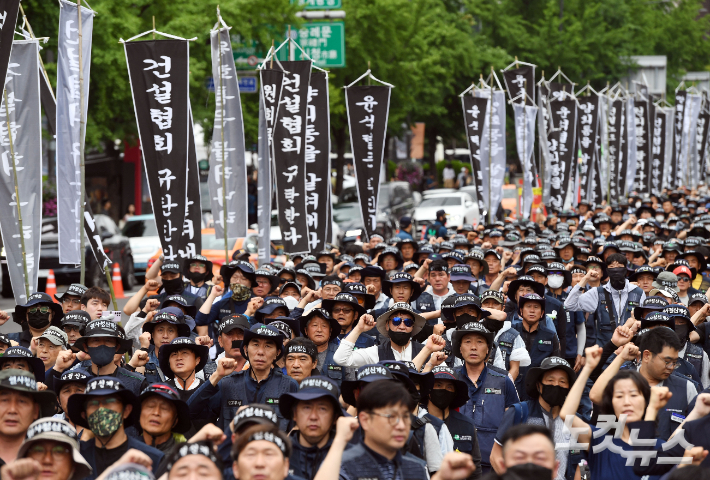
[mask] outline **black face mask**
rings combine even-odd
[[[607,268],[607,274],[610,280],[610,284],[613,289],[619,290],[623,289],[625,285],[627,269],[624,267],[617,268]]]
[[[419,405],[421,402],[421,393],[418,391],[415,393],[410,392],[410,394],[417,405]]]
[[[88,347],[88,353],[91,359],[92,363],[100,367],[106,366],[114,360],[114,356],[116,352],[116,347],[112,347],[103,345],[96,347]]]
[[[688,324],[686,323],[685,323],[681,325],[675,325],[675,332],[679,339],[682,344],[685,344],[688,340],[690,329]]]
[[[507,480],[549,480],[552,476],[552,470],[549,469],[542,466],[531,463],[527,463],[508,467],[503,477]]]
[[[497,332],[503,327],[504,323],[503,321],[499,321],[491,318],[485,318],[485,319],[481,321],[481,322],[485,328],[492,332]]]
[[[234,348],[240,349],[242,345],[243,341],[241,340],[233,340],[232,343],[232,349],[236,349]]]
[[[562,406],[570,389],[558,386],[548,385],[542,385],[542,391],[541,395],[542,399],[546,401],[551,407]]]
[[[455,392],[451,392],[447,390],[443,389],[432,389],[429,395],[429,399],[433,405],[434,405],[442,411],[449,407],[455,396]]]
[[[49,313],[42,313],[37,311],[32,313],[28,313],[27,316],[28,325],[32,328],[37,330],[42,329],[48,326],[50,322]]]
[[[457,325],[464,325],[468,323],[477,322],[479,322],[477,318],[469,314],[463,314],[456,316],[456,321]]]
[[[388,329],[388,334],[391,341],[395,344],[401,347],[406,346],[409,341],[410,341],[411,337],[411,332],[398,332]]]
[[[164,290],[168,295],[177,294],[181,294],[184,289],[183,280],[179,277],[171,280],[162,280],[162,285]]]
[[[205,281],[205,280],[207,276],[207,272],[202,273],[198,272],[187,272],[186,277],[190,280],[195,283],[199,283]]]

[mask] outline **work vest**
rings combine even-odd
[[[694,380],[697,383],[701,384],[701,376],[703,372],[703,356],[704,350],[699,346],[688,341],[686,344],[685,352],[682,363],[677,367],[675,371],[690,379]]]
[[[501,355],[505,363],[505,369],[507,372],[510,368],[510,358],[515,340],[521,335],[516,329],[509,328],[501,333],[497,340],[494,341],[488,358],[488,362],[491,366],[494,363],[497,351],[500,350]]]
[[[433,297],[430,293],[426,292],[422,292],[418,298],[414,301],[410,303],[414,310],[420,312],[431,312],[436,311],[436,309]]]
[[[480,439],[477,440],[477,429],[472,419],[454,410],[450,410],[449,415],[446,419],[445,422],[451,434],[454,445],[454,450],[470,454],[474,454],[474,445],[480,442]]]
[[[245,382],[249,379],[250,370],[235,372],[223,378],[219,384],[221,396],[221,408],[218,426],[223,429],[230,423],[241,406],[255,403],[266,404],[274,407],[279,419],[279,427],[282,431],[286,431],[288,421],[282,417],[278,406],[280,396],[291,391],[292,384],[296,384],[295,380],[283,374],[280,369],[275,367],[270,377],[257,388],[257,392],[255,398],[248,398]]]
[[[329,439],[326,444],[321,449],[317,446],[307,447],[302,446],[299,441],[299,432],[296,430],[291,433],[290,437],[292,444],[292,452],[289,461],[289,474],[299,477],[306,480],[313,480],[328,452],[331,446],[334,434],[331,434]]]
[[[481,456],[481,463],[483,467],[490,467],[490,456],[495,437],[506,409],[505,403],[506,395],[506,375],[486,367],[485,379],[477,390],[468,377],[464,366],[456,371],[458,378],[468,385],[469,393],[469,401],[458,410],[465,418],[471,419],[476,428]]]
[[[444,424],[444,421],[436,417],[430,413],[427,413],[423,416],[428,419],[429,423],[434,427],[437,433],[437,436],[441,435],[440,434],[441,429]]]
[[[544,359],[550,357],[553,352],[553,346],[556,333],[539,324],[537,329],[535,338],[528,352],[531,359],[531,364],[526,367],[521,367],[515,382],[515,385],[521,400],[526,400],[528,399],[524,386],[524,379],[528,370],[533,367],[539,367]],[[520,333],[524,327],[522,321],[512,325]]]
[[[566,347],[564,352],[560,352],[563,358],[576,358],[578,346],[577,337],[577,327],[578,323],[584,323],[577,320],[584,320],[584,312],[580,311],[567,311],[565,308],[566,332]]]
[[[621,313],[622,317],[611,320],[616,316],[616,312],[613,302],[612,295],[603,288],[602,285],[597,288],[599,303],[595,312],[595,320],[596,324],[594,329],[596,340],[596,344],[602,347],[611,340],[614,331],[617,326],[624,325],[630,316],[634,308],[640,305],[640,302],[643,292],[640,288],[636,287],[629,292],[627,301]],[[612,304],[608,306],[607,295]]]
[[[429,420],[426,416],[419,418],[411,415],[411,424],[409,437],[407,443],[405,444],[404,451],[413,455],[426,461],[425,454],[426,450],[425,443],[425,434],[426,426],[429,422]]]
[[[394,353],[391,346],[391,341],[387,338],[383,343],[378,346],[378,357],[379,361],[387,360],[388,361],[395,361]],[[411,340],[412,352],[412,358],[409,360],[413,360],[421,351],[424,347],[424,345],[420,343]]]
[[[679,376],[671,375],[663,382],[663,386],[668,387],[672,395],[665,407],[658,413],[658,424],[657,431],[658,437],[665,440],[669,438],[672,433],[686,417],[688,404],[687,397],[687,380]]]
[[[345,477],[353,480],[364,479],[393,480],[385,477],[378,466],[378,462],[369,452],[361,442],[343,453],[341,465],[341,471]],[[428,476],[425,468],[419,463],[412,459],[398,455],[394,460],[401,479],[402,478],[408,480],[427,480]]]
[[[200,288],[201,294],[194,294],[188,289],[192,286],[190,281],[185,281],[187,282],[183,282],[184,287],[182,295],[189,295],[196,296],[204,301],[210,293],[213,286],[209,284],[205,283]]]
[[[338,343],[334,342],[329,342],[325,361],[323,365],[318,365],[321,375],[325,376],[332,379],[337,383],[339,388],[344,377],[345,369],[334,361],[334,355],[338,347]]]

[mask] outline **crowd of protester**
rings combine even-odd
[[[124,323],[109,311],[110,295],[100,288],[72,284],[61,294],[34,293],[10,315],[0,311],[0,325],[12,319],[23,331],[0,336],[0,473],[1,480],[118,480],[176,478],[260,480],[309,479],[455,480],[464,479],[600,480],[708,478],[710,435],[710,331],[709,327],[710,192],[670,191],[661,196],[630,197],[629,203],[606,205],[579,204],[574,211],[550,212],[543,226],[523,219],[448,228],[443,210],[434,224],[417,233],[408,218],[400,219],[401,230],[390,240],[373,234],[368,243],[291,257],[285,266],[251,264],[248,252],[235,251],[230,262],[217,269],[202,255],[179,261],[158,260],[148,269],[145,285],[124,305]]]

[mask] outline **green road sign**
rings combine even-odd
[[[258,46],[257,42],[252,40],[242,40],[239,35],[233,35],[232,38],[233,54],[236,68],[239,70],[255,69],[264,59],[266,52]]]
[[[291,3],[297,3],[297,4],[305,7],[305,10],[317,10],[338,9],[342,9],[342,0],[291,0]]]
[[[345,51],[344,21],[323,21],[321,22],[304,23],[299,29],[292,33],[292,37],[314,61],[316,65],[322,68],[341,68],[346,66]],[[288,50],[285,45],[277,54],[279,60],[288,60]],[[297,47],[293,47],[296,60],[303,60],[304,56]]]

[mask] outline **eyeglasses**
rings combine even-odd
[[[92,406],[90,407],[110,406],[115,405],[119,400],[113,397],[110,397],[102,399],[92,399],[85,402],[87,407]]]
[[[189,267],[195,267],[204,268],[206,267],[205,264],[201,263],[190,263]]]
[[[52,309],[48,306],[39,306],[35,307],[32,307],[28,309],[28,313],[34,313],[39,312],[44,314],[48,313]]]
[[[66,455],[70,453],[69,447],[62,445],[56,445],[49,450],[49,451],[53,459],[57,460]],[[33,457],[44,457],[48,450],[43,446],[39,444],[35,444],[30,447],[28,451],[29,455]]]
[[[678,277],[678,283],[685,282],[690,282],[690,279],[687,277]]]
[[[71,298],[65,295],[62,300],[63,305],[64,304],[75,305],[80,305],[81,303],[81,299],[79,298]]]
[[[397,317],[393,317],[389,320],[392,322],[393,326],[397,327],[398,326],[403,322],[406,327],[412,327],[414,324],[414,320],[409,318]]]
[[[333,313],[342,313],[340,312],[347,314],[351,313],[355,310],[352,308],[343,307],[337,308],[337,307],[333,309]]]
[[[677,368],[680,364],[680,359],[675,359],[677,360],[669,361],[663,360],[666,369],[673,369]]]
[[[372,411],[369,411],[370,414],[379,416],[387,419],[390,426],[396,426],[401,419],[405,425],[410,424],[411,422],[410,414],[406,413],[402,416],[395,414],[383,414]]]

